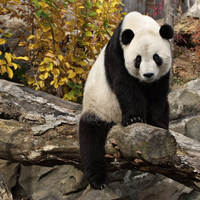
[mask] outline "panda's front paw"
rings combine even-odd
[[[108,185],[108,182],[107,181],[99,180],[94,180],[96,181],[91,181],[90,184],[92,188],[97,190],[101,190],[105,189]]]
[[[85,173],[86,173],[86,178],[87,176],[88,181],[93,189],[100,190],[101,190],[107,187],[109,183],[109,180],[108,175],[107,175],[105,166],[100,162],[97,163],[99,164],[98,166],[96,162],[94,166],[94,161],[91,165],[90,163],[90,168],[87,169]]]
[[[137,116],[124,116],[122,120],[122,124],[123,126],[127,126],[133,123],[138,123],[136,122],[144,123],[146,123],[144,122],[146,121],[141,118]]]
[[[101,174],[95,174],[92,178],[88,178],[88,180],[92,188],[97,190],[101,190],[105,189],[108,185],[109,184],[109,180],[107,176],[107,174],[102,173],[104,174],[99,173]]]

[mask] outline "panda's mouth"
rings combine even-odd
[[[154,82],[156,80],[154,79],[143,79],[143,82],[150,83]]]

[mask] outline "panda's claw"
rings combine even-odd
[[[140,122],[141,123],[145,123],[145,119],[144,121],[141,117],[135,116],[128,116],[124,117],[124,119],[122,121],[122,125],[127,126],[131,124]]]
[[[143,121],[139,116],[138,119],[142,124],[143,122]]]
[[[102,184],[104,185],[100,186],[101,191],[102,190],[106,188],[107,186],[107,184]]]
[[[89,180],[89,182],[92,188],[96,190],[101,190],[105,189],[108,185],[109,181],[107,180],[103,181],[105,180],[94,180],[96,181],[92,181],[90,182]]]

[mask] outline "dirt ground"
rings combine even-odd
[[[200,19],[194,19],[189,17],[183,16],[181,16],[183,17],[175,20],[174,29],[175,34],[174,41],[174,53],[173,74],[173,87],[179,87],[189,81],[197,78],[200,77],[200,58],[196,55],[195,50],[196,49],[200,48],[200,46],[199,46],[195,44],[194,45],[193,38],[195,34],[199,34],[199,38],[197,39],[200,39]]]
[[[188,50],[187,53],[182,53],[184,54],[180,55],[179,56],[174,58],[173,71],[173,79],[174,87],[177,87],[182,85],[191,80],[193,80],[199,77],[200,77],[200,63],[197,62],[195,58],[197,56],[195,56],[193,51]]]

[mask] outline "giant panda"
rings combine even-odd
[[[160,27],[155,20],[148,16],[145,16],[137,12],[128,13],[116,29],[108,43],[102,50],[91,70],[85,85],[83,99],[83,108],[79,124],[79,131],[80,154],[86,177],[93,189],[104,189],[108,184],[108,179],[106,171],[106,164],[104,156],[105,152],[105,143],[108,132],[114,124],[120,123],[125,126],[138,122],[145,123],[166,129],[168,129],[169,119],[169,109],[167,97],[169,89],[169,84],[170,70],[172,63],[171,49],[168,39],[173,38],[173,31],[171,27],[166,24]]]

